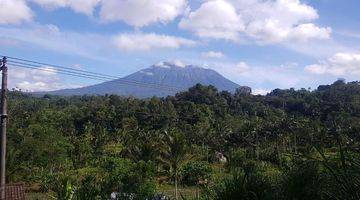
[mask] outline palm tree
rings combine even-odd
[[[169,132],[165,131],[163,142],[164,140],[164,142],[160,160],[169,167],[170,167],[170,171],[174,176],[175,194],[175,198],[178,199],[178,173],[180,168],[185,164],[190,161],[192,157],[190,153],[189,152],[189,146],[185,137],[183,133],[176,129],[171,129]]]
[[[156,159],[158,156],[161,149],[160,146],[161,146],[159,134],[155,131],[151,131],[139,130],[136,136],[132,136],[128,139],[126,139],[125,146],[124,150],[125,148],[124,154],[133,160],[138,161],[142,160],[148,162],[146,161],[151,161]]]

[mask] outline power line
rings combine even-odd
[[[56,69],[50,66],[42,66],[30,64],[19,62],[9,60],[8,63],[12,65],[13,64],[23,66],[31,67],[37,69],[46,69],[53,72],[58,72],[71,73],[73,74],[86,76],[93,77],[105,80],[114,80],[109,78],[108,78],[91,74],[92,73],[81,73],[75,72],[71,70]]]
[[[150,88],[153,89],[166,90],[174,92],[178,92],[178,90],[173,89],[164,87],[154,86],[141,83],[132,82],[124,80],[113,80],[114,82],[114,83],[122,85],[130,85],[134,86]],[[62,72],[60,71],[56,73],[60,74],[67,75],[75,77],[91,79],[96,80],[107,81],[111,81],[112,79],[105,79],[97,78],[92,76],[76,74],[77,73]],[[8,67],[9,66],[31,69],[48,72],[53,72],[55,71],[51,69],[35,67],[22,65],[9,63]]]
[[[95,80],[110,81],[114,79],[115,78],[117,78],[116,82],[121,82],[119,83],[124,84],[135,85],[140,87],[144,87],[169,90],[170,91],[176,91],[183,90],[183,88],[161,84],[153,83],[141,82],[134,80],[123,80],[125,79],[120,80],[121,78],[119,77],[98,73],[82,70],[75,69],[67,67],[56,65],[29,60],[20,58],[12,57],[7,57],[10,58],[9,63],[10,64],[16,67],[19,67],[39,70],[44,71],[55,71],[51,69],[47,69],[44,67],[48,67],[55,68],[58,73],[60,74],[73,76],[77,76],[83,78],[87,78]]]
[[[88,73],[93,73],[95,72],[91,72],[84,70],[76,69],[69,67],[68,67],[57,65],[46,63],[35,61],[25,59],[21,58],[6,56],[4,56],[8,58],[9,59],[11,59],[25,62],[32,63],[43,66],[47,66],[57,68],[72,70],[74,71]],[[109,75],[98,73],[95,74],[101,75],[105,77],[108,77],[116,79],[121,77]],[[1,55],[0,55],[0,57],[5,57]]]
[[[55,71],[50,69],[44,68],[40,68],[28,66],[21,65],[17,64],[13,64],[9,62],[8,66],[18,67],[23,68],[32,69],[42,71],[49,72],[53,72]],[[85,78],[96,80],[101,80],[103,81],[107,79],[101,79],[89,76],[87,76],[75,74],[63,72],[56,72],[59,74],[67,75],[76,77]]]
[[[64,73],[62,74],[69,75],[69,73],[76,75],[79,75],[86,78],[93,78],[96,80],[111,81],[115,79],[99,76],[95,73],[90,73],[92,72],[86,73],[80,73],[74,72],[70,70],[54,69],[50,69],[46,67],[50,67],[53,68],[50,66],[44,66],[29,64],[21,62],[11,61],[8,62],[8,63],[17,67],[23,67],[27,68],[36,69],[43,71],[55,72],[59,72],[59,74]],[[137,81],[127,80],[121,79],[123,80],[119,80],[120,78],[115,81],[120,81],[124,83],[134,84],[139,85],[145,84],[157,87],[180,90],[180,88],[176,88],[171,86],[155,84],[153,83],[146,83]]]
[[[25,59],[13,57],[8,57],[6,58],[12,59],[33,63],[37,64],[37,65],[25,63],[32,66],[41,67],[51,67],[55,68],[64,69],[72,71],[81,72],[88,74],[94,75],[98,76],[102,78],[121,79],[121,77],[113,76],[100,73],[93,72],[82,70],[75,69],[73,68],[50,64],[41,62],[33,61]],[[177,89],[182,89],[175,86],[166,85],[162,84],[152,83],[145,82],[141,82],[134,80],[127,80],[125,81],[130,82],[144,84],[148,84],[166,87]],[[17,61],[9,61],[11,62],[20,63]],[[26,64],[22,62],[20,62],[23,64]]]

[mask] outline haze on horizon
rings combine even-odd
[[[200,66],[213,69],[240,85],[250,86],[257,93],[262,94],[276,88],[315,88],[321,84],[329,84],[340,78],[350,81],[360,80],[360,14],[358,10],[360,2],[356,0],[341,1],[337,0],[265,0],[173,0],[149,1],[137,0],[127,1],[105,0],[89,0],[85,2],[76,0],[0,0],[0,54],[34,60],[123,77],[162,61],[169,61]],[[97,81],[63,76],[55,72],[42,72],[10,68],[10,86],[32,91],[43,91],[79,87],[98,83]]]

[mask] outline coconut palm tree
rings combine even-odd
[[[190,153],[190,149],[184,134],[182,133],[177,129],[172,129],[168,131],[165,131],[164,138],[163,137],[164,144],[161,146],[163,147],[160,159],[162,162],[170,168],[170,172],[174,177],[175,194],[175,198],[178,199],[178,173],[180,168],[184,165],[190,161],[193,156]]]

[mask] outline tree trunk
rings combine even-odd
[[[294,139],[293,137],[294,141],[294,148],[293,146],[294,150],[294,153],[297,154],[297,140],[296,133],[292,133],[294,134]]]
[[[275,144],[276,142],[276,148],[275,146],[276,150],[279,163],[279,166],[282,167],[282,163],[281,159],[280,148],[281,142],[277,141],[281,139],[277,138]]]
[[[178,200],[178,183],[177,178],[178,180],[178,173],[176,168],[175,171],[175,182],[174,180],[175,186],[175,199]]]

